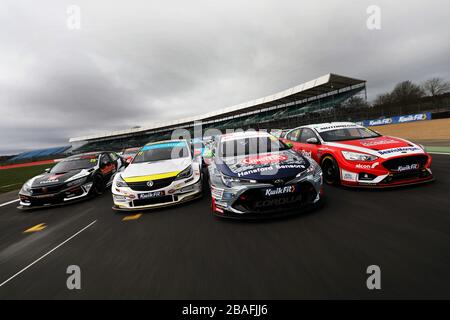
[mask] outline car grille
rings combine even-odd
[[[414,170],[418,170],[424,167],[428,160],[428,156],[426,155],[416,155],[414,156],[407,156],[399,158],[396,158],[383,162],[383,166],[387,169],[393,172],[397,172],[400,167],[405,167],[417,164],[420,166]],[[410,171],[408,169],[404,171]]]
[[[61,184],[61,185],[52,186],[36,188],[32,188],[31,191],[31,195],[35,196],[37,195],[52,194],[57,193],[63,190],[65,186],[66,185]]]
[[[158,197],[147,199],[138,199],[133,201],[133,206],[142,206],[158,204],[170,203],[176,201],[175,196],[169,195],[166,196]]]
[[[381,183],[387,183],[387,184],[399,181],[414,179],[420,179],[431,178],[431,174],[426,170],[425,169],[423,170],[416,170],[412,171],[395,173],[390,175],[384,179]]]
[[[153,185],[151,187],[147,185],[148,181],[138,182],[127,183],[127,184],[132,190],[137,191],[149,191],[161,189],[166,187],[170,185],[175,179],[175,177],[170,177],[172,178],[167,178],[155,180],[151,180],[153,181]]]
[[[304,182],[297,185],[300,192],[291,194],[287,194],[270,197],[265,197],[261,190],[262,189],[250,189],[244,192],[233,204],[233,208],[240,211],[251,213],[268,213],[286,211],[299,208],[305,205],[313,203],[317,196],[314,186],[308,182]],[[275,200],[272,203],[271,200]]]

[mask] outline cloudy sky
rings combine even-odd
[[[265,96],[331,72],[368,80],[369,100],[402,80],[422,81],[435,75],[450,81],[450,0],[406,1],[325,0],[317,1],[266,1],[204,0],[82,1],[37,1],[1,0],[0,5],[0,110],[2,116],[0,130],[0,155],[30,149],[63,145],[72,137],[147,124],[156,121],[195,115]],[[368,5],[377,4],[381,10],[381,30],[369,30],[366,25]],[[80,7],[80,29],[68,28],[68,24],[74,27],[72,16],[66,12],[71,4]]]

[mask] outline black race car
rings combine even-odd
[[[105,189],[111,185],[114,175],[126,165],[126,162],[114,152],[93,152],[68,157],[57,163],[53,168],[45,170],[45,173],[32,178],[25,183],[19,193],[19,209],[27,209],[59,205],[82,199],[89,196],[102,194]]]

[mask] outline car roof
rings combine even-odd
[[[264,131],[238,131],[240,132],[236,132],[224,134],[220,136],[220,140],[222,141],[226,140],[229,141],[238,139],[243,138],[265,137],[269,137],[273,136],[269,133]]]
[[[72,155],[66,158],[78,157],[83,156],[96,156],[102,154],[100,153],[105,153],[102,151],[97,151],[95,152],[89,152],[83,153]]]
[[[171,140],[163,140],[155,142],[150,142],[144,145],[146,146],[150,145],[166,143],[177,142],[186,142],[187,144],[187,140],[185,139],[175,139]]]
[[[61,161],[74,159],[82,157],[90,157],[88,156],[96,157],[103,153],[104,152],[89,152],[85,153],[82,153],[69,156],[61,160]]]
[[[344,128],[353,127],[363,127],[353,122],[328,122],[324,123],[310,124],[297,127],[293,129],[290,131],[295,130],[301,128],[306,128],[315,129],[318,131],[323,131],[327,130]]]

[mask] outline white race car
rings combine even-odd
[[[116,175],[113,181],[112,191],[114,205],[112,209],[128,211],[147,209],[171,205],[194,199],[202,195],[202,182],[201,157],[195,157],[192,146],[185,140],[171,140],[151,143],[147,144],[141,148],[132,161],[124,171]]]

